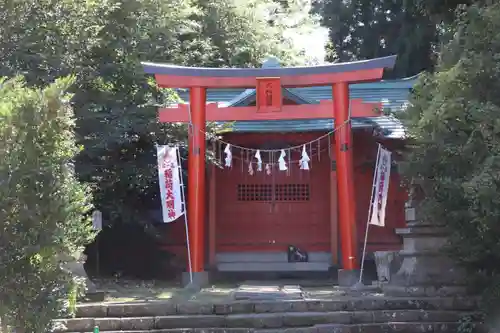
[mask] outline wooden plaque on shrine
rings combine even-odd
[[[282,92],[280,78],[257,78],[256,95],[256,102],[257,112],[277,112],[281,111],[282,103]]]

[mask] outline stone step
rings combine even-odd
[[[94,318],[117,317],[151,317],[173,315],[217,315],[261,313],[304,312],[365,311],[388,310],[445,310],[474,311],[479,308],[477,299],[470,297],[414,297],[410,298],[398,297],[391,298],[370,296],[371,297],[340,297],[333,300],[301,300],[279,301],[230,301],[223,303],[208,304],[203,302],[189,301],[176,304],[172,302],[152,302],[93,304],[82,304],[77,306],[76,317]]]
[[[430,322],[414,323],[388,322],[389,323],[377,324],[333,325],[318,325],[310,327],[275,329],[262,329],[240,328],[184,328],[145,330],[125,330],[107,331],[107,333],[402,333],[456,333],[458,328],[459,324],[452,322],[438,322],[428,323]],[[89,331],[74,331],[73,333],[91,332]]]
[[[421,286],[414,286],[412,287],[404,286],[386,285],[388,284],[382,286],[383,291],[384,295],[391,297],[399,297],[403,296],[410,297],[455,297],[460,296],[465,297],[468,293],[467,287],[458,285],[454,286],[443,286],[439,287]]]
[[[331,267],[330,262],[242,262],[240,263],[217,263],[217,270],[220,272],[328,272]]]
[[[403,322],[407,323],[428,322],[457,322],[465,315],[471,314],[471,312],[435,310],[379,310],[375,311],[347,311],[325,312],[297,312],[261,313],[218,315],[176,315],[149,317],[83,318],[64,319],[55,321],[56,325],[56,332],[91,332],[96,325],[103,332],[116,331],[151,330],[179,328],[208,328],[213,327],[267,329],[279,329],[287,327],[308,327],[316,325],[337,324],[347,325],[352,324],[381,324],[389,322]]]

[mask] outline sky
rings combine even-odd
[[[328,41],[328,29],[321,27],[316,27],[310,34],[306,35],[300,35],[293,37],[296,41],[297,45],[306,50],[306,56],[307,56],[317,61],[318,65],[319,64],[325,63],[325,57],[326,55],[325,46]]]
[[[329,40],[329,30],[321,25],[321,18],[317,15],[311,15],[312,5],[312,0],[288,0],[289,11],[283,19],[284,25],[290,27],[284,33],[284,37],[292,40],[295,48],[298,50],[304,50],[308,59],[307,65],[321,64],[325,63],[325,57],[326,55],[325,46]]]

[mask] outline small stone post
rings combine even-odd
[[[390,282],[391,278],[399,269],[401,265],[401,259],[399,255],[399,251],[375,251],[374,256],[376,266],[378,281],[377,281],[379,285],[385,284]]]
[[[464,294],[465,288],[462,270],[457,267],[455,262],[442,251],[447,242],[447,233],[442,224],[425,222],[420,215],[418,209],[419,202],[416,202],[412,192],[406,210],[407,228],[396,229],[396,233],[403,238],[403,250],[398,253],[402,261],[400,269],[391,277],[390,281],[384,288],[385,294],[395,296],[416,296],[451,295]]]
[[[81,252],[77,252],[72,256],[67,256],[61,255],[60,260],[61,268],[69,273],[77,280],[84,283],[86,287],[86,296],[90,298],[95,301],[100,301],[104,300],[104,294],[102,291],[98,291],[96,286],[89,278],[84,268],[84,264],[86,260],[86,255]]]

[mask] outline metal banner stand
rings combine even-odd
[[[190,281],[191,285],[193,282],[193,275],[192,268],[191,253],[189,235],[188,217],[186,205],[185,191],[183,179],[181,160],[179,148],[176,146],[176,151],[178,167],[179,178],[180,182],[181,196],[183,209],[182,209],[185,219],[185,223],[186,241],[188,256],[188,265]]]

